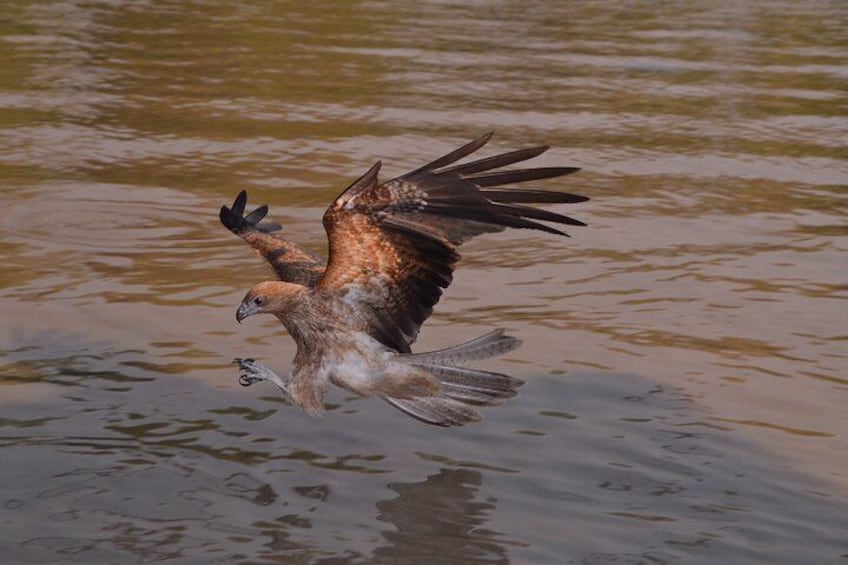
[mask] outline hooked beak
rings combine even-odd
[[[256,309],[250,303],[242,302],[239,306],[236,313],[236,319],[238,323],[242,323],[240,322],[247,317],[256,313]]]

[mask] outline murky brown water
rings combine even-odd
[[[846,199],[848,128],[848,11],[841,1],[657,3],[347,3],[253,2],[251,8],[200,2],[11,2],[0,8],[0,234],[0,547],[4,563],[343,563],[830,563],[848,556],[848,313]],[[321,212],[332,196],[380,157],[387,175],[403,172],[491,128],[499,131],[491,151],[543,143],[555,146],[538,163],[579,165],[583,173],[545,185],[590,195],[593,201],[568,211],[591,224],[566,241],[531,232],[481,238],[464,249],[464,266],[421,338],[420,349],[445,346],[504,325],[526,341],[523,348],[488,366],[528,380],[519,398],[488,414],[483,424],[459,430],[434,429],[405,418],[380,402],[335,394],[327,417],[315,421],[281,401],[270,386],[238,387],[230,358],[253,355],[284,371],[294,346],[271,320],[236,326],[232,313],[244,290],[268,273],[243,244],[219,227],[216,210],[244,187],[255,201],[267,201],[290,235],[322,250]]]

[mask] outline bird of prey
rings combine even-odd
[[[268,211],[266,204],[245,215],[247,196],[242,190],[231,207],[222,206],[219,217],[224,226],[244,240],[270,264],[279,280],[260,282],[247,293],[236,311],[237,322],[257,313],[273,314],[280,320],[298,346],[289,375],[282,376],[252,359],[236,358],[243,387],[265,379],[278,386],[288,399],[314,417],[323,413],[323,398],[331,383],[363,396],[378,396],[405,413],[425,423],[442,426],[460,426],[482,418],[476,407],[498,405],[514,395],[524,381],[510,376],[465,367],[470,362],[500,355],[519,346],[520,342],[499,329],[465,343],[436,351],[413,353],[411,349],[421,326],[450,282],[458,259],[457,247],[474,236],[514,228],[527,228],[565,236],[564,232],[543,222],[579,226],[586,224],[558,213],[526,205],[533,203],[576,203],[588,200],[585,196],[544,190],[508,188],[504,185],[563,176],[580,170],[574,167],[502,168],[543,154],[547,145],[513,151],[461,164],[456,162],[480,149],[491,139],[491,132],[413,171],[383,183],[378,181],[379,161],[338,196],[322,216],[329,243],[327,263],[311,252],[274,234],[282,227],[264,219]]]

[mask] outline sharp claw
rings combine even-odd
[[[266,379],[256,373],[262,368],[253,358],[234,358],[232,363],[238,365],[240,373],[238,378],[238,382],[241,386],[246,387]]]

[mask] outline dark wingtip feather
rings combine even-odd
[[[515,163],[528,160],[536,157],[548,150],[551,146],[539,146],[512,151],[486,158],[476,160],[469,163],[461,164],[439,170],[438,174],[452,173],[464,176],[494,169]]]
[[[249,224],[257,225],[267,214],[268,212],[268,206],[263,204],[245,217],[245,221]]]
[[[268,214],[268,206],[264,204],[245,216],[244,213],[247,202],[247,196],[246,191],[242,190],[236,198],[231,208],[227,207],[226,205],[222,206],[219,215],[220,221],[232,233],[239,234],[250,229],[254,229],[265,233],[269,233],[281,229],[280,225],[274,222],[264,222],[260,221]]]
[[[508,216],[510,219],[504,219],[501,224],[510,227],[530,229],[534,229],[561,236],[567,237],[571,237],[569,234],[560,230],[532,220],[527,219],[523,217],[516,217]]]
[[[526,206],[511,204],[502,204],[496,204],[498,209],[508,214],[526,218],[530,218],[563,224],[577,226],[585,226],[588,225],[579,220],[560,214],[546,210]]]
[[[482,195],[493,202],[506,203],[580,203],[590,200],[589,197],[568,193],[543,190],[521,189],[485,189],[480,191]]]
[[[232,230],[232,219],[231,221],[232,214],[231,210],[225,205],[222,205],[220,210],[219,217],[221,222],[227,229]]]
[[[519,213],[513,210],[507,205],[490,204],[483,207],[466,205],[462,202],[456,203],[444,201],[439,203],[428,203],[428,210],[441,216],[473,221],[496,226],[519,228],[534,229],[558,235],[571,237],[564,232],[528,218],[535,217],[538,210],[534,208],[528,208],[528,213]],[[551,221],[551,216],[556,216],[559,223],[570,223],[558,219],[566,217],[551,213],[539,219]],[[526,208],[518,206],[513,208]]]
[[[243,216],[245,210],[247,199],[247,195],[245,190],[242,190],[237,196],[232,207],[232,211],[235,216],[239,217]]]
[[[575,167],[541,167],[529,169],[520,169],[482,173],[464,177],[481,187],[496,186],[553,178],[569,175],[578,171],[579,169]]]
[[[488,143],[494,135],[494,130],[484,134],[478,138],[423,166],[403,176],[410,177],[426,171],[433,171],[447,166],[475,152]]]

